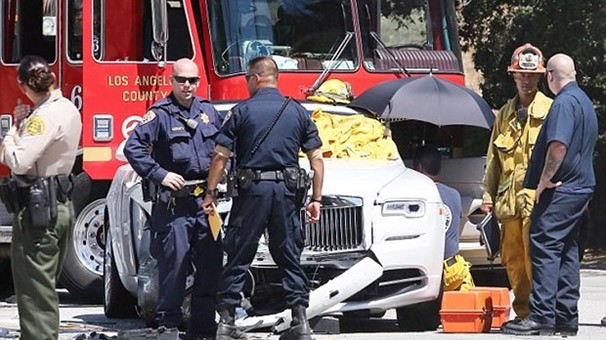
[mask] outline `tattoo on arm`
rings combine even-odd
[[[559,169],[562,163],[567,150],[567,148],[564,144],[557,142],[553,142],[549,144],[546,156],[545,164],[542,173],[542,179],[550,181]]]
[[[546,178],[551,179],[555,174],[559,168],[562,162],[561,160],[555,159],[554,158],[550,153],[549,154],[548,152],[543,171],[543,177]]]

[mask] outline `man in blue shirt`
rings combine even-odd
[[[200,79],[197,65],[189,59],[180,59],[174,63],[171,79],[172,91],[169,96],[152,105],[126,142],[124,153],[134,170],[142,177],[159,186],[159,192],[152,208],[151,227],[153,233],[150,248],[151,253],[158,263],[159,288],[157,310],[157,321],[159,326],[176,327],[182,323],[182,306],[187,275],[193,264],[195,271],[191,302],[191,316],[186,339],[204,339],[214,337],[216,331],[215,312],[215,297],[222,266],[223,253],[221,240],[214,240],[211,234],[207,216],[200,208],[202,201],[203,183],[208,174],[211,156],[215,146],[214,140],[221,126],[221,117],[211,104],[195,95]]]
[[[474,286],[473,280],[470,271],[470,265],[459,253],[460,226],[461,222],[462,212],[461,196],[457,190],[439,182],[439,175],[441,168],[441,156],[438,150],[432,147],[421,147],[416,153],[413,161],[413,165],[416,170],[432,179],[436,185],[444,204],[446,229],[445,237],[444,260],[444,273],[443,282],[445,291],[466,291]]]
[[[530,301],[530,316],[519,323],[509,323],[502,328],[505,333],[520,335],[552,335],[557,332],[563,335],[576,335],[578,330],[578,308],[580,277],[580,267],[577,241],[582,214],[592,195],[596,183],[592,163],[592,156],[598,133],[597,117],[590,98],[581,90],[576,82],[576,72],[572,58],[563,54],[556,54],[547,63],[547,80],[550,89],[556,96],[536,142],[525,180],[525,187],[536,190],[536,203],[531,216],[532,223],[530,229],[531,253],[533,269],[533,285]]]

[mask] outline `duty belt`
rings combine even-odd
[[[184,186],[180,190],[174,191],[170,191],[170,195],[173,197],[187,197],[191,196],[198,197],[204,193],[206,189],[206,180],[202,180],[198,179],[199,180],[186,180]]]
[[[258,181],[284,181],[284,174],[282,170],[269,171],[265,171],[257,170],[253,172],[253,180]]]

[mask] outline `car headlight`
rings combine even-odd
[[[385,216],[390,216],[399,215],[404,216],[410,218],[417,218],[425,216],[425,203],[422,201],[410,200],[412,201],[389,201],[384,203],[382,207],[382,214]]]

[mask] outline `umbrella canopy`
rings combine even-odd
[[[368,89],[351,102],[348,106],[369,111],[378,117],[388,121],[406,119],[423,121],[441,126],[446,125],[471,125],[490,129],[494,121],[495,117],[491,108],[483,98],[473,91],[463,86],[430,75],[421,77],[412,77],[383,82]]]

